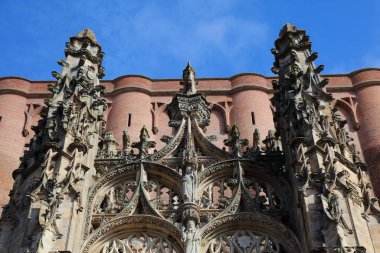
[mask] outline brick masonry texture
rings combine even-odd
[[[122,131],[127,130],[131,137],[131,141],[137,141],[140,129],[145,125],[149,131],[150,137],[158,143],[158,149],[165,145],[159,139],[164,135],[172,135],[172,130],[168,125],[166,106],[171,100],[172,96],[183,87],[179,85],[180,79],[151,79],[147,77],[132,75],[102,81],[107,91],[106,98],[110,108],[106,111],[107,121],[107,130],[112,131],[120,146],[122,142]],[[269,130],[273,129],[273,115],[270,100],[272,93],[271,82],[274,78],[252,73],[242,73],[229,78],[199,78],[198,92],[204,93],[209,101],[214,104],[212,114],[212,121],[205,134],[216,134],[218,139],[215,143],[218,147],[223,147],[223,141],[226,137],[226,129],[234,124],[239,126],[242,137],[247,138],[252,144],[252,135],[255,128],[259,128],[263,139]],[[33,113],[27,116],[28,106],[40,107],[45,99],[51,96],[46,87],[51,81],[30,81],[22,78],[12,77],[5,77],[0,79],[0,134],[1,138],[0,147],[0,205],[8,203],[8,195],[13,184],[12,173],[19,165],[25,144],[33,134],[30,127],[38,121],[39,117],[38,113]],[[352,112],[338,105],[339,110],[349,123],[348,130],[355,139],[359,150],[370,167],[370,172],[376,193],[380,197],[380,69],[362,69],[349,74],[331,75],[323,76],[331,79],[327,89],[337,98],[343,99],[351,97],[357,99],[357,108]],[[353,114],[357,115],[360,126],[356,131],[353,127],[354,123]],[[23,136],[22,131],[25,127],[29,132],[29,136]],[[255,116],[255,124],[253,124],[251,115],[253,111]],[[153,126],[159,132],[153,133]],[[131,117],[129,123],[129,113]]]

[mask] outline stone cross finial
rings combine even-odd
[[[148,150],[155,147],[156,146],[156,142],[147,140],[150,138],[147,128],[144,125],[140,132],[140,140],[141,141],[132,143],[132,147],[135,148],[137,148],[139,150],[139,154],[138,156],[139,158],[143,158],[149,155]]]
[[[248,145],[248,140],[246,139],[240,139],[240,133],[239,128],[235,125],[234,125],[229,133],[229,139],[224,140],[224,144],[227,146],[231,147],[233,155],[238,158],[239,157],[241,157],[241,153],[240,149]]]
[[[186,67],[183,71],[183,80],[180,84],[184,86],[183,90],[183,94],[189,95],[196,94],[196,87],[195,87],[198,83],[195,79],[195,71],[192,67],[190,63],[191,62],[188,62]]]

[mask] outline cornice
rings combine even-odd
[[[273,89],[264,86],[260,84],[241,84],[236,86],[229,89],[222,89],[218,88],[212,89],[198,89],[198,92],[207,95],[232,95],[238,92],[249,90],[259,90],[270,94],[273,93]],[[127,87],[119,88],[107,93],[105,96],[108,97],[112,97],[122,93],[129,92],[139,92],[144,93],[151,96],[166,95],[174,95],[178,93],[178,89],[164,90],[154,90],[142,87],[131,87]]]
[[[251,90],[256,90],[264,92],[268,94],[273,94],[273,89],[262,84],[258,83],[242,83],[229,88],[198,89],[199,92],[208,95],[232,95],[236,93]],[[106,93],[104,97],[113,97],[126,92],[140,92],[152,96],[172,96],[178,93],[179,88],[179,84],[177,89],[154,89],[138,86],[133,86],[118,88]],[[348,82],[345,86],[330,86],[326,87],[328,92],[356,92],[362,89],[373,86],[380,86],[380,79],[373,79],[353,84]],[[48,91],[44,92],[38,92],[36,93],[24,91],[17,88],[13,89],[9,87],[2,89],[0,84],[0,94],[13,94],[25,97],[26,98],[46,98],[52,96]],[[229,77],[203,78],[198,78],[199,81],[229,81],[231,82],[235,79],[244,76],[255,76],[264,78],[268,80],[276,79],[276,76],[267,76],[256,73],[240,73]],[[124,75],[111,80],[103,80],[100,82],[113,84],[125,78],[134,77],[145,79],[153,83],[153,87],[155,82],[180,82],[181,79],[174,78],[172,79],[154,79],[141,75],[132,74],[128,75]],[[346,77],[351,78],[360,72],[371,71],[371,70],[380,71],[380,68],[362,68],[364,69],[359,69],[347,74],[328,74],[322,76],[327,78],[332,77]],[[9,79],[15,79],[27,82],[31,85],[38,83],[51,83],[55,82],[54,80],[34,81],[26,78],[14,76],[7,76],[3,77],[0,77],[0,82]]]
[[[268,75],[268,76],[258,73],[252,72],[244,72],[233,75],[229,77],[210,77],[202,78],[200,77],[196,80],[232,80],[238,77],[245,76],[250,76],[248,75],[256,76],[268,79],[276,79],[278,76],[272,76]],[[124,78],[133,77],[137,77],[146,79],[153,82],[160,81],[181,81],[181,78],[151,78],[143,75],[137,74],[128,74],[117,77],[113,79],[103,79],[102,82],[114,82]],[[380,68],[370,67],[366,67],[368,68],[363,68],[355,70],[349,73],[331,74],[326,74],[321,76],[328,77],[350,77],[361,72],[375,70],[380,72]],[[54,82],[53,80],[31,80],[23,77],[15,76],[4,76],[0,77],[0,81],[6,79],[18,79],[26,81],[33,83]]]

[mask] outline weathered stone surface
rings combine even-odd
[[[51,73],[58,80],[52,85],[13,78],[0,78],[0,110],[0,134],[11,138],[0,144],[1,173],[5,175],[0,194],[6,192],[14,181],[9,201],[2,195],[0,201],[6,202],[0,221],[0,251],[5,253],[22,252],[120,253],[141,252],[195,253],[250,252],[380,252],[380,210],[375,192],[377,185],[370,182],[369,173],[374,166],[374,154],[365,152],[370,145],[364,131],[378,131],[374,125],[361,118],[363,108],[376,104],[373,100],[367,101],[367,91],[380,84],[380,69],[363,70],[346,76],[329,76],[329,82],[319,74],[324,68],[313,63],[319,55],[313,51],[306,32],[288,24],[283,27],[272,51],[275,57],[273,72],[279,77],[271,78],[255,74],[243,74],[223,79],[197,79],[194,68],[188,63],[183,71],[182,80],[153,80],[140,76],[126,76],[110,81],[99,81],[105,75],[102,65],[103,53],[93,32],[87,29],[70,38],[65,50],[66,59],[58,61],[63,71]],[[29,143],[16,171],[14,158],[22,152],[22,144]],[[363,150],[368,166],[358,152]]]

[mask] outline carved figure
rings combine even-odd
[[[259,149],[260,149],[260,132],[258,128],[257,127],[254,131],[253,136],[253,148],[254,150]]]
[[[185,253],[199,253],[200,251],[200,235],[198,229],[197,229],[194,221],[190,219],[187,223],[186,228],[183,227],[182,232],[182,240],[184,241],[185,245]]]
[[[130,145],[130,137],[127,130],[124,130],[123,133],[122,137],[123,145],[123,150],[125,150],[129,149]]]
[[[330,191],[328,191],[327,196],[321,195],[323,205],[326,216],[331,220],[335,222],[339,222],[341,215],[341,211],[339,207],[339,197],[334,193]]]
[[[195,200],[196,179],[196,176],[194,171],[191,165],[187,165],[185,169],[185,173],[182,179],[183,191],[183,199],[185,203],[188,202],[194,202]]]
[[[183,71],[183,80],[180,84],[184,86],[183,90],[183,94],[190,95],[196,94],[196,87],[194,87],[198,84],[196,80],[195,79],[195,72],[191,65],[190,66],[190,62],[189,61],[186,67]]]
[[[321,115],[320,118],[319,123],[322,131],[321,133],[321,137],[325,137],[329,135],[329,125],[328,116],[326,115]]]

